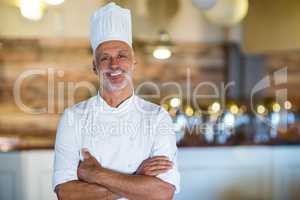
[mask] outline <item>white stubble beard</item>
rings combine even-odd
[[[125,79],[120,83],[116,84],[109,82],[111,81],[107,79],[104,74],[105,72],[98,70],[100,85],[102,89],[107,90],[111,92],[115,92],[119,91],[123,89],[129,85],[133,88],[132,75],[133,77],[132,66],[131,69],[127,72],[122,72],[125,77]]]

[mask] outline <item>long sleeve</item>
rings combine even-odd
[[[173,161],[174,165],[172,169],[165,173],[158,175],[157,177],[164,181],[169,183],[175,186],[176,188],[176,192],[177,194],[180,190],[180,175],[178,170],[177,155],[176,137],[173,126],[172,120],[168,113],[164,110],[162,109],[159,114],[158,119],[156,125],[156,133],[154,141],[154,144],[152,149],[151,156],[158,156],[163,155],[169,157],[170,160]]]
[[[78,139],[78,130],[76,129],[76,125],[75,114],[67,109],[63,114],[59,122],[56,135],[55,148],[54,168],[53,179],[53,190],[55,190],[55,187],[59,184],[74,180],[78,180],[77,174],[77,170],[80,158],[79,154],[80,150]]]

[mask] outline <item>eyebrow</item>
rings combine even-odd
[[[111,55],[105,52],[101,53],[101,52],[97,55],[100,56],[109,56]],[[119,50],[118,53],[129,53],[129,51],[127,50]]]
[[[100,53],[97,55],[101,57],[102,56],[111,56],[109,54],[105,53]]]
[[[127,50],[120,50],[119,53],[129,53],[129,51]]]

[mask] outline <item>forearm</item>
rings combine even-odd
[[[103,169],[97,175],[97,184],[101,185],[118,195],[123,196],[129,199],[134,200],[145,200],[149,199],[154,200],[168,200],[173,198],[174,191],[174,187],[172,185],[165,182],[155,177],[139,175],[129,175],[116,172],[112,171],[108,169]]]
[[[96,184],[91,184],[80,181],[72,181],[65,183],[58,186],[57,185],[56,192],[59,200],[115,200],[121,197],[113,193],[104,187]]]

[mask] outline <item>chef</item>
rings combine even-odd
[[[161,199],[165,200],[173,198],[174,193],[179,191],[180,178],[177,166],[177,147],[171,119],[167,112],[159,106],[146,101],[134,94],[132,78],[136,63],[132,42],[131,14],[129,10],[120,7],[114,3],[110,3],[95,12],[91,17],[90,32],[91,44],[93,51],[93,70],[99,78],[100,86],[98,94],[65,110],[59,122],[55,145],[55,155],[53,181],[53,188],[60,200],[89,200],[116,199],[157,200]]]

